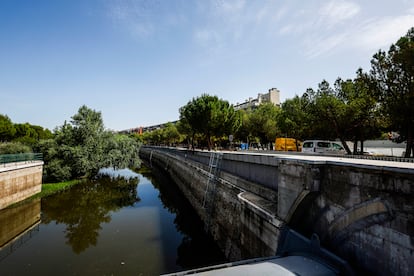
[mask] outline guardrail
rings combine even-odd
[[[6,154],[0,155],[0,164],[12,163],[17,162],[31,161],[38,160],[43,160],[43,154],[41,153],[21,153],[19,154]]]

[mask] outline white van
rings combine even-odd
[[[346,152],[342,145],[338,142],[333,141],[317,140],[305,140],[303,143],[302,148],[302,152],[307,153],[321,153],[340,154],[345,154]]]

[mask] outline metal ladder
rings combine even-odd
[[[214,202],[216,191],[216,186],[218,175],[220,169],[221,161],[224,153],[216,152],[211,152],[209,163],[209,167],[208,178],[203,200],[203,207],[206,211],[205,227],[205,231],[207,231],[209,227],[211,219]]]

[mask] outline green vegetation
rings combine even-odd
[[[70,188],[78,184],[80,184],[84,182],[84,180],[70,180],[72,181],[68,181],[56,183],[48,183],[42,184],[41,192],[38,193],[22,201],[15,203],[8,207],[8,208],[21,205],[33,200],[38,199],[44,198],[61,192]]]
[[[70,188],[71,187],[77,184],[82,183],[82,180],[70,180],[72,181],[68,181],[56,183],[48,183],[42,184],[42,188],[41,192],[31,197],[31,199],[40,198],[46,197],[57,193]]]
[[[70,123],[65,122],[63,126],[56,128],[53,133],[38,126],[31,125],[27,123],[23,124],[13,124],[11,120],[5,115],[0,115],[0,154],[8,154],[38,152],[43,154],[45,164],[43,179],[48,182],[60,182],[73,179],[88,178],[95,176],[99,169],[106,167],[121,168],[134,168],[139,167],[140,163],[138,155],[138,150],[140,144],[136,138],[124,135],[113,133],[104,129],[101,113],[90,109],[83,105],[72,118]]]
[[[40,141],[36,150],[43,153],[45,162],[44,171],[44,180],[52,182],[57,182],[81,178],[90,178],[96,175],[99,169],[106,167],[121,168],[136,168],[141,164],[138,156],[139,144],[137,140],[131,137],[124,135],[115,134],[104,129],[101,113],[90,109],[83,105],[72,118],[71,123],[64,122],[64,125],[56,129],[54,138]]]
[[[175,143],[185,143],[200,147],[206,146],[210,149],[217,142],[222,145],[229,144],[228,134],[232,134],[236,143],[245,142],[256,142],[268,148],[276,137],[291,137],[298,140],[311,139],[339,139],[348,153],[359,154],[358,150],[363,153],[363,140],[385,137],[387,132],[395,132],[399,134],[393,141],[398,143],[406,142],[405,158],[414,156],[414,27],[408,33],[391,46],[388,52],[380,51],[374,55],[371,64],[372,69],[368,73],[358,68],[355,79],[342,80],[338,77],[333,87],[325,80],[321,81],[316,90],[309,88],[300,96],[296,96],[292,99],[288,99],[279,107],[266,103],[249,110],[234,111],[233,107],[225,101],[206,94],[192,100],[186,105],[180,108],[180,120],[174,127],[173,135],[166,135],[172,130],[159,129],[150,133],[144,133],[140,138],[145,144],[171,144],[172,138]],[[350,140],[354,142],[354,148],[350,149],[345,142]]]
[[[212,96],[204,94],[200,97],[194,98],[184,106],[180,108],[180,116],[181,128],[184,133],[190,140],[193,147],[194,147],[194,141],[197,134],[206,142],[209,151],[212,147],[213,143],[212,138],[213,136],[219,138],[223,136],[228,136],[238,129],[240,125],[240,114],[236,112],[228,102],[218,98],[217,96]]]
[[[28,151],[21,151],[19,145],[24,145],[31,148],[37,144],[40,140],[54,137],[51,131],[40,126],[32,125],[28,123],[20,124],[14,124],[8,116],[0,114],[0,142],[8,142],[9,145],[7,149],[8,149],[10,154],[15,153],[24,152]],[[13,144],[16,144],[16,146],[9,146]]]
[[[214,146],[228,147],[231,134],[235,143],[248,142],[255,142],[269,148],[276,137],[291,137],[298,140],[311,139],[339,139],[348,153],[356,154],[360,142],[360,152],[363,152],[363,140],[385,137],[384,133],[391,132],[399,133],[393,142],[406,142],[405,158],[414,156],[414,29],[413,27],[386,52],[381,50],[372,57],[370,73],[358,68],[355,79],[343,80],[339,77],[332,87],[325,79],[320,82],[317,89],[309,88],[301,95],[285,101],[280,107],[265,103],[249,110],[235,111],[232,105],[216,96],[204,94],[191,100],[179,109],[181,119],[175,124],[169,123],[166,127],[138,135],[126,136],[105,131],[100,113],[83,106],[79,110],[70,123],[66,122],[52,133],[40,127],[27,124],[13,124],[6,115],[0,115],[0,141],[8,143],[0,144],[0,153],[10,153],[27,152],[31,149],[43,153],[45,160],[45,180],[50,181],[60,181],[85,177],[93,177],[101,167],[132,168],[139,166],[138,150],[140,143],[160,145],[170,145],[183,144],[210,149]],[[354,148],[350,149],[345,142],[350,140],[354,142]]]
[[[32,152],[32,148],[30,146],[23,144],[19,142],[6,142],[4,143],[0,143],[0,154],[13,154],[24,153],[28,153]]]

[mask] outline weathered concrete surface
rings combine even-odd
[[[294,227],[300,229],[302,233],[316,232],[321,238],[323,244],[334,252],[350,262],[360,273],[371,273],[377,275],[412,275],[414,271],[414,178],[413,171],[395,170],[380,167],[374,168],[353,166],[345,166],[341,164],[325,165],[321,168],[321,191],[315,195],[312,201],[304,202],[299,206],[289,222]]]
[[[43,161],[30,161],[28,162],[23,162],[4,164],[0,166],[0,210],[15,203],[25,199],[41,191],[42,177],[43,165]]]
[[[225,152],[217,188],[214,208],[210,219],[201,205],[207,181],[207,168],[209,152],[189,152],[170,149],[143,148],[140,153],[143,158],[149,160],[164,168],[174,179],[204,221],[211,219],[210,231],[230,260],[261,256],[269,256],[275,253],[281,227],[287,225],[307,236],[317,232],[323,245],[349,262],[360,274],[391,275],[414,275],[414,164],[382,161],[361,160],[315,156],[267,155],[262,156]],[[259,182],[254,181],[257,176]]]
[[[0,211],[0,249],[6,246],[10,243],[19,238],[19,236],[29,229],[34,225],[40,221],[41,205],[40,199],[38,199],[26,204],[12,208],[8,208]]]
[[[203,205],[208,177],[208,168],[201,163],[192,161],[188,156],[171,155],[167,153],[143,148],[140,152],[140,157],[153,165],[164,169],[179,187],[204,222],[211,221],[207,226],[208,230],[217,242],[229,260],[238,260],[255,257],[275,255],[279,234],[279,228],[283,225],[275,216],[276,204],[250,191],[263,192],[268,197],[276,199],[276,193],[270,189],[229,174],[221,171],[219,181],[213,184],[216,186],[214,197],[206,199],[215,201],[210,214]],[[241,186],[231,183],[225,178],[233,180]]]

